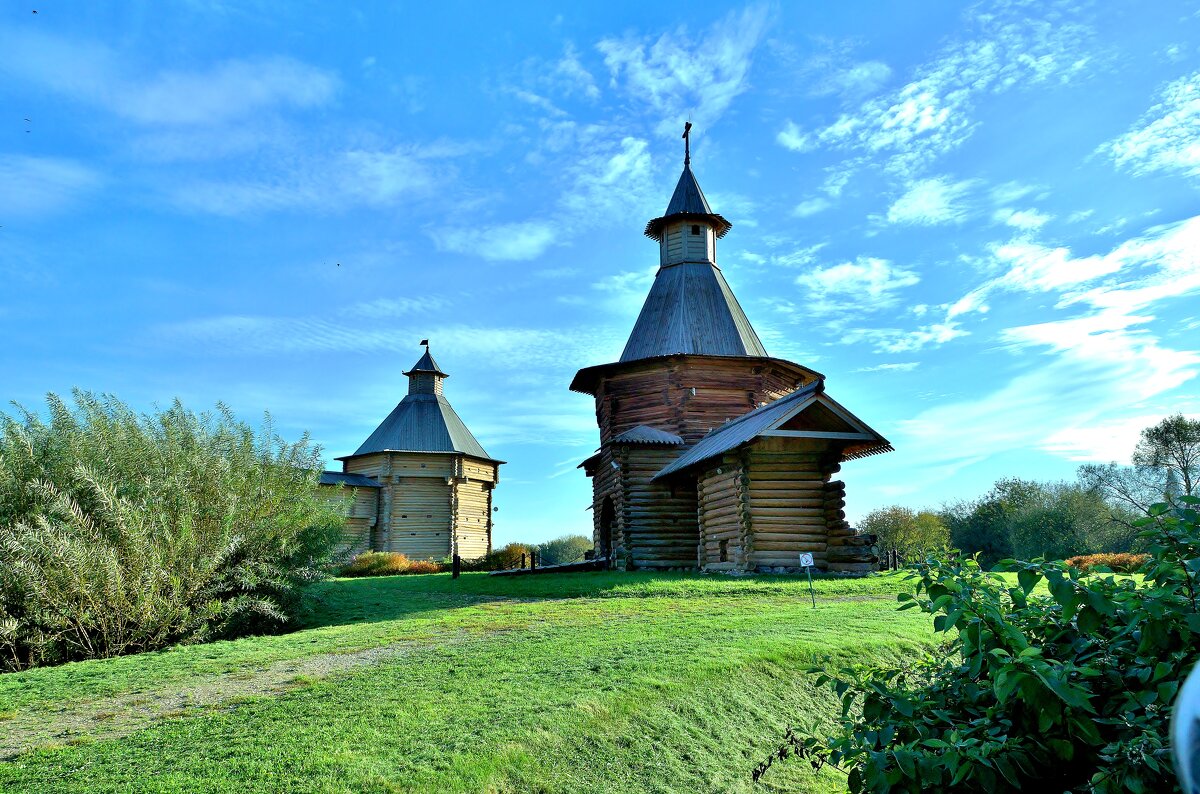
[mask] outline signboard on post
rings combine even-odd
[[[815,610],[815,594],[812,583],[811,570],[814,564],[813,554],[809,552],[803,552],[799,554],[800,561],[800,565],[805,568],[808,576],[808,580],[810,588],[810,595],[813,607]]]

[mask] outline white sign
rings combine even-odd
[[[812,567],[814,564],[813,556],[812,553],[800,553],[800,567]]]

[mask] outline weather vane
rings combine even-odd
[[[685,160],[684,162],[685,166],[690,165],[690,131],[692,127],[692,123],[687,120],[682,137],[685,143]]]

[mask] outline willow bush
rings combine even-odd
[[[50,394],[43,416],[18,407],[14,416],[0,415],[0,669],[12,670],[84,659],[114,656],[280,628],[300,606],[302,585],[323,576],[342,533],[342,505],[318,497],[319,451],[307,437],[290,444],[276,434],[268,416],[259,430],[237,420],[224,405],[209,413],[194,414],[177,401],[168,410],[139,415],[114,397],[76,390],[71,404]]]

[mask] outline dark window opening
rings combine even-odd
[[[700,225],[691,225],[691,235],[700,235]]]
[[[719,562],[728,562],[728,540],[721,540],[719,543]]]

